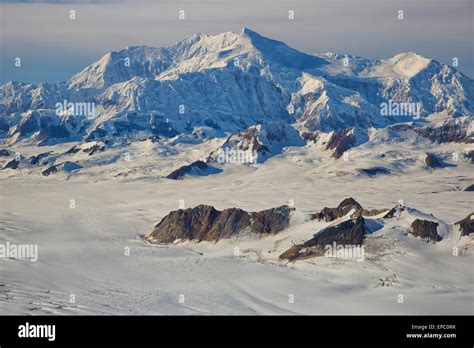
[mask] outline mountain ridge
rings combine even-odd
[[[0,137],[7,138],[9,144],[26,139],[36,142],[36,135],[42,132],[41,143],[46,144],[88,138],[91,133],[107,135],[103,140],[119,136],[136,137],[185,133],[192,133],[195,127],[207,126],[222,132],[237,133],[253,125],[273,122],[300,123],[303,130],[329,132],[353,127],[366,129],[370,127],[385,127],[391,124],[416,120],[434,113],[445,113],[447,118],[474,114],[474,81],[455,69],[412,52],[398,54],[389,59],[373,61],[365,58],[336,54],[310,55],[294,49],[283,42],[267,38],[245,27],[239,33],[227,32],[215,35],[195,34],[167,47],[130,46],[124,49],[108,53],[66,81],[36,85],[10,81],[0,86]],[[75,103],[94,103],[96,113],[89,118],[82,115],[56,116],[56,105],[65,101]],[[419,105],[419,115],[381,115],[380,104],[389,102]],[[17,127],[20,123],[28,126]]]

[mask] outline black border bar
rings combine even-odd
[[[472,347],[474,342],[473,323],[473,316],[0,316],[0,348],[34,346],[45,346],[98,345],[157,346],[220,346],[233,344],[240,345],[286,345],[287,347],[325,345],[331,346],[372,345],[439,345]],[[18,338],[19,327],[27,323],[31,325],[55,325],[55,341],[50,341],[46,338]],[[409,334],[421,334],[425,337],[408,338]],[[439,338],[438,334],[451,336]]]

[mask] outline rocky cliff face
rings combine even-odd
[[[442,167],[443,165],[442,161],[434,154],[432,153],[427,153],[427,154],[424,160],[424,164],[428,167],[434,169]]]
[[[172,243],[178,240],[182,241],[189,240],[198,242],[203,241],[217,241],[221,239],[236,237],[249,234],[264,235],[268,235],[277,233],[288,227],[290,216],[292,209],[287,206],[283,206],[258,212],[247,212],[241,209],[235,208],[231,208],[220,211],[211,206],[200,205],[194,208],[182,209],[171,212],[166,216],[157,224],[149,237],[149,240],[156,243]]]
[[[439,224],[435,222],[426,220],[417,219],[413,221],[412,226],[412,231],[411,233],[415,236],[420,237],[425,240],[428,241],[438,242],[442,240],[442,238],[437,232],[437,228]]]
[[[335,208],[331,208],[325,207],[318,213],[313,214],[310,218],[322,221],[333,221],[346,215],[353,210],[352,217],[365,216],[373,216],[378,215],[389,210],[385,208],[377,209],[364,209],[356,200],[351,197],[345,199]]]
[[[474,213],[470,213],[467,217],[460,221],[454,224],[459,226],[461,232],[461,236],[467,236],[473,233],[474,233]]]
[[[465,190],[462,191],[466,191],[473,192],[474,190],[474,184],[472,184],[470,185],[463,189]]]
[[[344,152],[367,141],[369,139],[367,133],[361,129],[353,128],[346,128],[348,129],[339,130],[332,132],[330,137],[326,144],[326,150],[332,151],[332,157],[337,159],[343,156]]]
[[[312,216],[314,219],[326,221],[332,221],[336,219],[344,216],[348,214],[353,209],[355,215],[361,215],[364,209],[357,201],[350,197],[345,199],[335,208],[331,208],[325,207],[321,212],[317,213]]]
[[[400,204],[398,204],[387,212],[383,217],[385,219],[389,219],[395,217],[399,217],[403,212],[407,211],[407,208]]]
[[[12,159],[3,165],[2,169],[17,169],[19,165],[20,161],[14,158]]]
[[[351,258],[363,259],[364,246],[370,247],[380,236],[373,235],[380,230],[390,233],[395,230],[397,236],[409,234],[420,238],[419,243],[428,242],[437,243],[446,238],[448,242],[461,243],[458,245],[468,245],[453,232],[453,226],[458,226],[462,237],[474,233],[474,213],[454,224],[448,224],[430,214],[421,212],[416,209],[399,204],[387,213],[387,209],[378,209],[366,210],[352,198],[347,198],[336,208],[325,208],[318,215],[325,223],[308,239],[307,233],[297,244],[293,243],[293,237],[300,238],[299,231],[295,235],[289,234],[269,240],[274,243],[276,255],[280,260],[295,261],[320,256]],[[230,208],[220,211],[211,206],[201,205],[183,210],[170,211],[156,226],[148,237],[149,242],[164,244],[186,241],[200,242],[204,241],[216,242],[222,239],[243,238],[246,244],[250,239],[244,237],[271,237],[289,228],[294,208],[283,206],[257,212],[248,212],[238,208]],[[296,224],[313,224],[306,213],[292,219],[292,227]],[[451,240],[454,236],[459,240]],[[347,215],[352,211],[352,216]]]
[[[357,218],[345,221],[333,226],[327,228],[314,235],[314,237],[302,244],[295,245],[280,255],[280,259],[285,259],[291,261],[293,261],[310,257],[323,255],[325,246],[335,243],[338,245],[362,245],[365,234],[365,221],[363,217],[359,216]]]
[[[421,136],[429,139],[433,142],[438,143],[445,143],[449,142],[464,143],[474,143],[474,133],[469,130],[473,123],[472,118],[470,119],[466,119],[462,121],[457,120],[451,120],[441,125],[437,126],[431,126],[429,125],[425,127],[415,129],[416,132]]]

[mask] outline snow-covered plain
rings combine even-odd
[[[109,53],[66,81],[33,85],[12,80],[0,86],[0,242],[39,245],[38,262],[0,257],[0,314],[429,314],[473,314],[473,235],[460,237],[459,227],[453,225],[473,212],[473,192],[462,191],[472,183],[472,150],[474,81],[454,68],[413,53],[402,53],[383,61],[332,53],[311,56],[243,27],[240,32],[215,35],[195,34],[166,48],[132,47]],[[289,228],[269,238],[245,237],[211,243],[152,244],[146,239],[156,224],[171,211],[205,204],[220,209],[235,207],[252,212],[295,203]],[[309,214],[336,205],[351,196],[367,209],[393,208],[401,199],[409,209],[407,215],[389,219],[365,218],[370,233],[365,240],[366,255],[363,261],[315,257],[290,263],[278,257],[293,245],[306,241],[329,224],[308,220]],[[440,243],[427,243],[407,232],[416,217],[439,222]],[[222,164],[215,160],[216,151],[227,146],[233,151],[261,151],[255,165]],[[210,172],[200,160],[212,160],[214,174],[204,177],[188,175],[182,180],[169,180],[164,177],[185,165],[199,163],[203,171],[191,170],[191,174]],[[382,107],[393,103],[420,105],[418,112],[383,112]],[[428,152],[440,168],[432,169],[424,163]],[[58,112],[57,102],[72,110]]]
[[[367,237],[365,261],[335,259],[320,257],[290,263],[278,260],[278,255],[294,243],[310,238],[321,226],[322,222],[304,221],[305,213],[336,206],[346,197],[353,197],[366,208],[391,208],[401,199],[407,205],[449,223],[457,222],[473,211],[473,193],[461,190],[472,183],[472,165],[462,161],[451,167],[434,170],[423,167],[421,154],[430,149],[425,145],[401,143],[358,147],[349,151],[349,161],[335,160],[315,145],[293,147],[257,166],[226,165],[223,173],[206,177],[193,177],[180,181],[166,180],[161,177],[177,166],[197,159],[216,147],[217,139],[200,145],[178,144],[179,155],[165,156],[151,142],[141,142],[129,147],[130,161],[115,160],[85,168],[74,174],[59,173],[47,177],[18,170],[3,170],[1,174],[0,239],[14,243],[39,244],[38,262],[0,258],[0,314],[472,314],[474,300],[473,257],[469,248],[473,237],[463,237],[468,249],[462,256],[453,256],[454,236],[435,244],[427,243],[388,225]],[[290,228],[272,237],[221,241],[217,243],[182,243],[168,246],[152,244],[143,239],[166,214],[179,208],[180,200],[184,200],[185,208],[207,203],[219,209],[234,207],[255,211],[274,207],[294,201],[296,209]],[[374,165],[392,166],[393,174],[376,176],[355,175],[356,169]],[[464,151],[466,144],[436,145],[437,154],[445,152],[448,163],[452,150]],[[104,153],[97,156],[118,157],[120,154]],[[28,148],[18,148],[23,153],[28,154]],[[70,303],[71,294],[75,296],[75,303]],[[398,303],[399,295],[403,295],[403,303]]]

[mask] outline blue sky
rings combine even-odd
[[[473,46],[472,39],[474,35],[473,12],[474,0],[309,0],[186,0],[139,0],[33,1],[0,1],[1,82],[12,80],[36,83],[45,81],[52,82],[67,79],[108,52],[129,46],[144,45],[157,47],[170,45],[196,32],[215,34],[226,31],[240,31],[244,25],[266,36],[284,41],[291,46],[308,53],[338,52],[354,54],[370,58],[388,58],[398,53],[411,51],[450,64],[455,56],[459,61],[459,69],[470,77],[474,77]],[[184,21],[178,20],[178,12],[181,8],[187,13]],[[22,58],[22,67],[14,68],[14,57]],[[76,10],[76,20],[69,20],[69,10]],[[294,10],[295,20],[288,20],[288,10]],[[397,19],[399,9],[404,11],[404,20]]]

